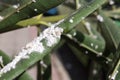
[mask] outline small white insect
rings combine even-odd
[[[83,20],[86,18],[84,17],[80,18]]]
[[[89,22],[85,22],[85,25],[87,29],[91,31],[91,26]]]
[[[69,22],[72,23],[73,23],[73,19],[70,19]]]
[[[32,2],[36,2],[36,0],[32,0]]]
[[[97,70],[95,68],[93,71],[94,76],[95,75],[97,74]]]
[[[17,9],[20,5],[21,4],[15,4],[17,5],[13,5],[13,8]]]
[[[113,0],[109,0],[109,3],[110,5],[114,5],[115,2]]]
[[[0,16],[0,20],[1,22],[4,18],[5,17]]]
[[[92,48],[94,44],[92,42],[91,44]]]
[[[67,34],[68,37],[72,39],[72,35],[71,34]]]
[[[98,45],[95,45],[95,49],[98,49]]]
[[[34,11],[39,11],[36,9],[34,9]]]
[[[97,15],[97,19],[101,22],[105,21],[104,20],[102,16],[101,15]]]
[[[101,55],[104,53],[100,52],[97,54],[97,57],[103,56]]]

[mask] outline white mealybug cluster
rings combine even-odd
[[[57,42],[57,38],[60,38],[60,36],[63,31],[63,29],[58,27],[54,28],[56,27],[52,26],[51,27],[50,29],[43,30],[45,31],[41,34],[41,38],[43,36],[47,42],[47,46],[51,46],[55,44]]]
[[[101,22],[105,21],[104,20],[102,16],[101,15],[97,15],[97,19]]]
[[[51,47],[55,44],[56,44],[58,39],[60,39],[60,37],[63,31],[63,29],[59,27],[55,27],[62,21],[59,22],[55,24],[51,25],[52,26],[48,28],[43,31],[40,35],[41,36],[39,36],[33,40],[33,41],[29,43],[23,48],[22,48],[21,52],[18,52],[20,53],[16,56],[15,57],[12,61],[12,62],[9,63],[4,67],[0,70],[0,75],[2,75],[2,74],[7,72],[11,70],[12,69],[16,68],[16,64],[21,60],[24,59],[28,59],[29,58],[29,54],[30,54],[34,51],[36,51],[40,53],[43,53],[44,49],[45,51],[45,46],[43,45],[43,41],[45,41],[47,47]]]

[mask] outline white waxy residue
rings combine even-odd
[[[102,16],[101,15],[97,15],[97,19],[101,22],[105,21],[104,20]]]
[[[47,65],[43,62],[45,61],[40,61],[40,64],[45,68],[47,68]]]
[[[103,56],[101,55],[104,53],[100,52],[97,54],[97,57]]]
[[[61,35],[63,31],[63,29],[59,27],[56,26],[64,20],[60,21],[55,24],[51,25],[52,26],[48,28],[43,31],[40,35],[41,36],[39,36],[33,40],[33,41],[29,43],[23,48],[22,49],[18,54],[17,56],[14,56],[16,57],[12,60],[13,61],[9,63],[4,67],[0,70],[0,76],[4,73],[5,73],[11,70],[11,69],[15,69],[18,62],[20,62],[20,60],[24,59],[28,59],[29,58],[29,54],[30,54],[35,51],[40,53],[41,55],[45,49],[45,46],[43,45],[43,41],[47,42],[46,43],[46,47],[51,47],[55,44],[57,43],[58,39],[60,39]]]
[[[77,5],[77,9],[78,9],[82,6],[81,5],[79,2]]]
[[[32,0],[32,2],[36,2],[36,0]]]
[[[69,22],[72,23],[73,23],[73,19],[70,19]]]
[[[98,49],[98,45],[95,45],[95,49]]]
[[[76,36],[78,34],[75,32],[74,31],[73,36]]]
[[[85,25],[88,30],[91,31],[91,26],[89,22],[85,22]]]
[[[68,37],[72,39],[72,35],[71,34],[67,34]]]
[[[109,0],[109,3],[110,5],[114,5],[115,2],[113,0]]]
[[[93,43],[89,44],[93,47],[94,44]]]
[[[1,22],[4,18],[5,17],[0,16],[0,20]]]
[[[86,18],[84,17],[80,18],[83,20]]]
[[[37,9],[34,9],[34,11],[37,11]]]
[[[95,75],[97,74],[97,70],[95,68],[93,71],[94,76]]]
[[[68,21],[71,23],[75,22],[73,21],[74,17],[73,17]]]
[[[13,8],[17,9],[20,5],[21,4],[15,4],[17,5],[13,5]]]

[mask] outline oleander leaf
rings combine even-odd
[[[75,26],[76,25],[84,18],[86,17],[98,8],[108,0],[95,0],[91,2],[87,5],[86,5],[82,8],[78,10],[69,17],[67,18],[62,22],[58,23],[59,24],[55,26],[58,26],[64,29],[64,33],[66,33],[73,29]],[[16,68],[11,70],[8,72],[1,75],[0,79],[3,80],[1,79],[5,80],[3,79],[11,80],[18,76],[19,75],[27,69],[38,61],[43,59],[46,55],[50,53],[55,46],[55,45],[57,45],[59,41],[53,46],[51,47],[49,47],[44,44],[45,48],[45,51],[44,49],[43,53],[36,52],[32,52],[29,56],[31,58],[27,59],[24,59],[19,62],[16,66]],[[41,3],[42,8],[43,6],[52,7],[50,6],[54,3],[52,2],[57,2],[61,1],[62,2],[61,0],[57,1],[49,0],[50,4],[49,2],[48,5],[46,1],[48,0],[36,0],[39,1],[35,4],[34,2],[33,4],[35,5],[32,5],[33,9],[36,8],[37,8],[37,4],[37,3]],[[69,20],[73,17],[74,17],[73,21],[74,23],[69,22]],[[14,14],[16,15],[13,15],[13,17],[10,16],[8,20],[13,18],[18,14]],[[27,16],[25,15],[23,16],[22,17],[21,19],[20,17],[19,20],[24,19],[23,18],[23,17],[26,18],[24,16]],[[21,11],[19,12],[22,13],[25,9],[26,11],[26,8]],[[0,23],[0,27],[1,25],[3,23]],[[36,7],[33,6],[36,5]],[[48,9],[47,7],[46,9]],[[17,19],[18,17],[19,17],[18,15]],[[8,25],[7,23],[6,25]],[[102,59],[104,59],[103,57]],[[29,13],[29,10],[28,11]],[[18,20],[16,21],[17,22]],[[1,28],[2,30],[2,27]]]
[[[66,36],[63,37],[68,41],[66,42],[70,41],[69,42],[68,44],[77,50],[81,52],[77,53],[78,52],[75,53],[79,59],[81,56],[82,55],[88,55],[88,57],[97,61],[100,63],[105,64],[103,65],[107,64],[104,62],[109,61],[111,61],[111,59],[106,57],[103,55],[101,54],[104,52],[105,46],[105,42],[103,41],[99,41],[101,40],[94,39],[87,35],[80,33],[82,32],[77,32],[76,36],[72,37],[74,38],[70,38]]]
[[[109,18],[104,15],[104,13],[100,12],[100,14],[103,18],[104,21],[99,24],[101,24],[100,29],[101,27],[102,34],[106,41],[106,45],[107,45],[109,51],[115,52],[118,47],[118,45],[120,42],[120,35],[119,37],[120,33],[120,28],[113,22],[115,21],[113,21]]]
[[[0,56],[2,56],[3,62],[4,65],[8,64],[11,60],[9,56],[7,54],[0,50]],[[20,77],[16,79],[19,80],[27,80],[25,79],[29,80],[33,80],[32,77],[25,72],[23,72],[21,76],[18,76]]]
[[[17,3],[15,7],[14,5],[6,9],[1,12],[0,13],[1,20],[0,23],[0,31],[4,31],[5,28],[5,30],[16,29],[14,26],[16,23],[20,21],[34,16],[42,13],[54,7],[55,7],[61,3],[65,1],[66,0],[19,0],[19,4],[18,5]],[[37,9],[37,11],[33,10],[36,9]],[[18,7],[18,8],[16,7],[17,5]]]

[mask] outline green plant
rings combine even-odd
[[[0,71],[0,80],[11,80],[16,78],[18,80],[32,80],[32,79],[25,71],[31,66],[41,60],[44,60],[49,67],[50,63],[48,59],[50,52],[54,49],[58,49],[63,43],[67,43],[68,45],[77,57],[81,63],[85,66],[88,66],[89,61],[92,61],[91,65],[92,65],[90,73],[88,77],[89,79],[87,80],[102,80],[100,79],[107,80],[119,80],[119,73],[120,75],[119,68],[120,62],[119,60],[120,54],[119,50],[120,46],[119,47],[120,39],[119,35],[120,30],[119,25],[119,5],[113,5],[114,1],[119,3],[119,0],[87,0],[76,0],[70,4],[69,1],[65,3],[62,3],[66,0],[19,0],[15,6],[14,3],[1,9],[0,16],[0,33],[1,33],[17,29],[22,28],[26,26],[36,25],[44,25],[48,27],[43,31],[41,33],[39,29],[37,32],[41,34],[31,42],[27,44],[11,62],[10,63],[10,58],[4,53],[1,50],[0,55],[3,59],[3,63],[1,59],[1,64],[0,64],[2,68]],[[71,7],[74,11],[72,15],[67,15],[69,14],[50,17],[42,17],[42,13],[43,13],[52,8],[55,7],[61,3],[66,6]],[[46,72],[45,73],[41,75],[40,71],[38,68],[38,72],[41,76],[43,80],[51,79],[50,78],[50,67],[47,68],[42,70]],[[49,21],[53,22],[57,21],[59,21],[53,24],[48,24]],[[105,6],[108,6],[108,2],[110,3],[111,7],[110,9]],[[106,72],[104,74],[100,74],[101,70],[102,71]],[[104,78],[99,76],[104,75]],[[117,17],[113,15],[113,14],[117,15]]]

